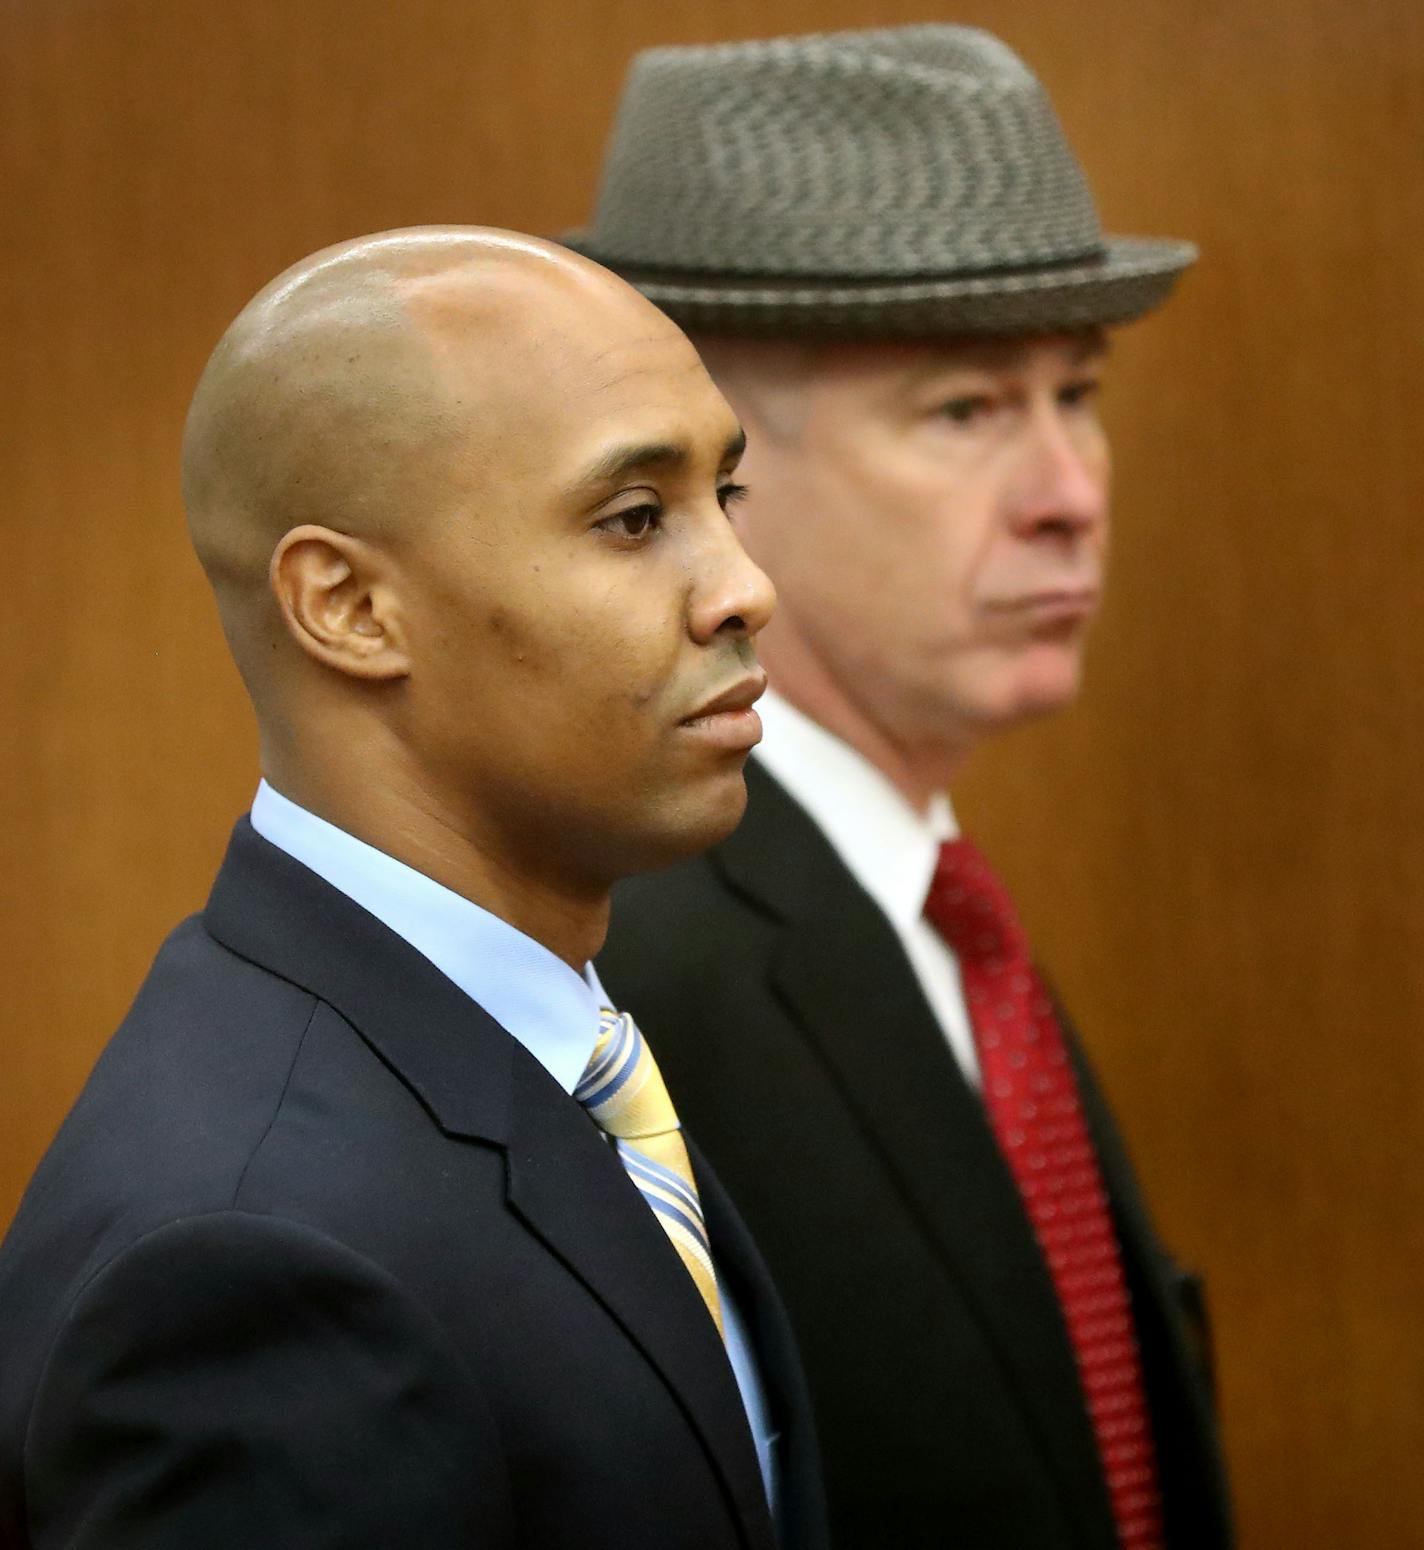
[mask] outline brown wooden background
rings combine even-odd
[[[1120,338],[1109,411],[1118,446],[1120,535],[1114,593],[1082,709],[989,752],[966,785],[962,803],[1006,869],[1104,1069],[1171,1239],[1211,1277],[1228,1441],[1248,1547],[1424,1546],[1424,1035],[1421,624],[1424,494],[1424,12],[1418,0],[965,0],[954,18],[990,26],[1027,55],[1049,85],[1115,229],[1194,236],[1207,256],[1170,311]],[[175,453],[185,401],[209,346],[252,289],[308,250],[362,231],[438,220],[554,230],[582,219],[627,56],[645,44],[942,18],[944,7],[910,0],[241,0],[3,0],[0,4],[0,663],[3,680],[0,1056],[0,1223],[170,922],[200,904],[232,818],[254,787],[254,737],[180,520]]]

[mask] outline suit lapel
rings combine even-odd
[[[748,768],[749,810],[741,828],[714,855],[728,884],[783,921],[784,935],[772,966],[772,988],[835,1081],[874,1153],[893,1180],[994,1350],[1076,1521],[1112,1523],[1106,1491],[1081,1499],[1102,1474],[1057,1296],[978,1096],[966,1082],[923,996],[894,931],[806,815],[767,774],[753,764]]]
[[[671,1244],[595,1126],[531,1055],[414,948],[303,865],[259,837],[245,819],[239,823],[203,919],[209,932],[231,950],[305,988],[336,1008],[423,1102],[438,1126],[453,1138],[491,1141],[507,1151],[509,1204],[533,1233],[584,1283],[661,1375],[700,1439],[731,1502],[749,1550],[773,1550],[772,1531],[758,1464],[734,1377],[706,1308]]]
[[[687,1140],[721,1280],[732,1287],[748,1325],[760,1370],[765,1382],[773,1424],[780,1435],[777,1447],[779,1542],[788,1550],[803,1546],[822,1546],[826,1541],[825,1506],[811,1405],[791,1327],[768,1270],[748,1230],[693,1140]]]
[[[530,1228],[590,1290],[662,1376],[707,1451],[741,1527],[744,1542],[757,1550],[772,1550],[773,1538],[761,1475],[740,1394],[716,1328],[677,1253],[623,1169],[614,1150],[536,1062],[517,1051],[514,1063],[514,1124],[508,1152],[510,1204]]]

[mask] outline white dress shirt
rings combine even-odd
[[[980,1067],[956,957],[924,915],[924,906],[942,841],[957,837],[958,827],[947,796],[936,794],[925,813],[917,813],[886,777],[852,748],[770,690],[757,702],[765,733],[753,755],[816,823],[857,882],[879,907],[894,930],[950,1048],[971,1084],[980,1085]]]
[[[590,964],[581,975],[541,944],[465,898],[290,801],[263,780],[253,803],[250,820],[258,834],[311,869],[419,951],[527,1049],[570,1096],[581,1078],[598,1037],[601,1008],[612,1006]],[[768,1497],[775,1514],[775,1439],[764,1389],[744,1317],[725,1287],[719,1282],[727,1351],[750,1425]]]

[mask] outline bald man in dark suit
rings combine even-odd
[[[761,677],[752,648],[773,596],[726,523],[742,432],[683,335],[627,286],[563,249],[508,233],[439,228],[373,237],[316,255],[271,283],[233,323],[198,385],[184,445],[190,527],[261,726],[263,780],[201,914],[175,930],[34,1179],[0,1256],[0,1542],[40,1550],[281,1546],[644,1546],[750,1550],[821,1545],[819,1486],[807,1408],[786,1322],[754,1246],[678,1119],[638,1026],[609,1004],[588,962],[603,940],[612,880],[722,838],[740,816]]]

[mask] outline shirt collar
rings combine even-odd
[[[260,835],[301,862],[405,940],[483,1008],[536,1058],[567,1093],[571,1093],[584,1072],[598,1035],[600,1008],[610,1005],[591,965],[581,975],[547,948],[498,917],[281,795],[263,780],[252,805],[251,824]]]
[[[907,930],[922,914],[941,843],[958,835],[958,826],[947,794],[935,794],[924,814],[917,813],[885,776],[852,748],[770,689],[757,704],[765,735],[753,754],[818,825],[855,878],[897,928]]]

